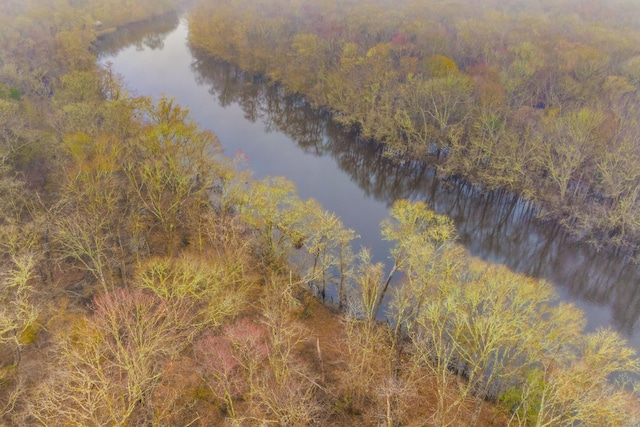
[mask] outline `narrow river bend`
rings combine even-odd
[[[375,261],[386,261],[388,246],[381,240],[379,225],[395,199],[425,200],[438,212],[451,216],[455,221],[460,241],[475,255],[488,261],[505,264],[516,271],[543,278],[553,283],[562,299],[574,303],[587,313],[589,330],[610,325],[627,337],[636,349],[640,349],[640,275],[636,266],[613,254],[598,252],[585,245],[575,243],[555,227],[536,221],[528,208],[519,199],[497,192],[483,193],[470,186],[442,182],[434,178],[434,171],[418,163],[395,163],[384,157],[378,147],[360,142],[333,124],[326,113],[309,108],[301,98],[283,95],[278,88],[267,86],[229,65],[211,59],[191,49],[187,44],[188,24],[175,13],[120,30],[100,43],[100,63],[110,62],[134,93],[158,97],[163,94],[176,98],[181,105],[189,108],[194,120],[217,135],[228,155],[242,154],[255,177],[284,176],[295,183],[301,198],[315,198],[327,209],[338,214],[346,225],[362,237],[355,244],[371,248]]]

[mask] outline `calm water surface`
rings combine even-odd
[[[386,261],[388,246],[381,240],[379,225],[395,199],[426,200],[437,212],[447,214],[455,220],[461,242],[475,255],[488,261],[505,264],[514,270],[545,279],[553,283],[562,299],[574,303],[587,313],[589,330],[609,324],[628,337],[635,348],[640,350],[640,275],[637,268],[620,256],[597,252],[585,245],[577,244],[554,227],[535,220],[529,209],[518,199],[497,192],[483,193],[470,186],[444,183],[434,178],[434,171],[418,163],[399,164],[384,157],[379,147],[361,142],[332,123],[327,113],[310,109],[300,97],[284,97],[280,89],[267,86],[230,65],[215,61],[187,46],[187,23],[176,14],[121,30],[101,43],[101,63],[111,62],[115,71],[123,76],[130,90],[140,95],[175,97],[181,105],[189,108],[195,121],[216,134],[228,155],[241,154],[257,179],[267,176],[283,176],[295,182],[301,198],[315,198],[327,209],[340,215],[345,225],[362,237],[355,244],[369,247],[376,261]]]

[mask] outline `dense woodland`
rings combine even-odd
[[[123,1],[28,0],[3,3],[0,30],[0,326],[0,415],[2,425],[35,426],[386,425],[512,425],[516,426],[635,425],[640,419],[634,376],[640,368],[633,350],[611,329],[584,334],[584,317],[577,308],[559,303],[550,285],[474,259],[457,244],[451,219],[434,213],[422,202],[398,201],[381,226],[384,238],[393,243],[390,270],[371,262],[368,250],[353,247],[354,232],[343,227],[339,219],[312,200],[300,200],[292,184],[278,177],[257,181],[234,167],[235,160],[224,157],[215,136],[196,127],[186,110],[168,98],[153,100],[133,95],[112,69],[95,65],[95,19],[111,27],[146,18],[175,6],[151,0]],[[447,124],[440,137],[452,144],[452,129],[466,128],[456,123]],[[337,293],[335,308],[319,303],[330,289]],[[371,26],[360,37],[379,37]],[[572,199],[583,193],[572,188]],[[381,302],[392,295],[388,308]]]
[[[437,163],[442,176],[457,177],[482,185],[486,189],[504,188],[540,205],[541,215],[558,220],[579,238],[597,243],[636,247],[640,237],[638,192],[640,181],[638,107],[640,103],[640,28],[635,17],[640,15],[638,2],[619,0],[609,2],[574,0],[525,1],[386,1],[382,0],[286,1],[224,1],[204,0],[190,16],[190,40],[194,46],[252,72],[260,73],[285,86],[289,91],[303,93],[312,103],[334,113],[334,119],[359,132],[360,136],[384,143],[390,157],[410,157]]]

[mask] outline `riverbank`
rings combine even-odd
[[[373,261],[387,263],[390,244],[379,239],[379,224],[388,214],[388,207],[401,198],[425,201],[439,213],[452,217],[456,224],[458,239],[472,254],[488,262],[505,264],[514,271],[547,280],[555,286],[563,301],[578,305],[587,315],[589,332],[605,326],[613,327],[630,340],[635,348],[640,348],[640,335],[637,327],[640,310],[637,268],[617,253],[608,254],[583,243],[577,243],[557,225],[536,220],[529,204],[503,191],[480,191],[473,185],[442,182],[421,162],[397,162],[389,158],[380,146],[356,139],[330,120],[330,114],[310,107],[301,96],[284,95],[282,88],[265,85],[252,74],[220,61],[186,45],[187,27],[183,21],[176,30],[159,38],[164,43],[145,46],[143,32],[128,42],[134,44],[127,49],[115,48],[117,55],[104,57],[139,93],[156,97],[169,92],[181,105],[188,106],[195,120],[218,135],[226,153],[241,155],[241,167],[251,169],[255,177],[284,176],[295,183],[297,191],[303,198],[316,198],[326,209],[339,215],[346,227],[354,229],[361,238],[354,244],[371,249]],[[158,34],[158,26],[152,26],[151,33]]]
[[[423,201],[396,200],[381,228],[391,246],[392,272],[371,260],[368,250],[351,247],[356,234],[313,200],[301,198],[292,183],[282,178],[253,179],[222,154],[219,138],[195,123],[191,114],[173,98],[140,96],[127,88],[112,66],[97,67],[88,42],[83,55],[72,49],[76,34],[90,40],[83,16],[71,14],[69,35],[51,23],[42,33],[36,57],[13,55],[21,50],[0,49],[4,66],[0,84],[14,83],[12,71],[30,63],[35,74],[19,75],[23,97],[0,87],[5,132],[1,132],[0,209],[0,267],[3,273],[0,283],[0,422],[9,425],[216,425],[221,423],[297,425],[458,424],[508,423],[507,417],[542,422],[617,424],[634,422],[635,397],[621,386],[606,381],[616,372],[638,370],[632,353],[614,331],[605,330],[583,335],[584,322],[578,309],[556,302],[552,286],[471,257],[455,241],[452,220],[430,210]],[[156,31],[132,47],[137,55],[166,48],[171,64],[144,73],[145,81],[158,79],[163,89],[169,84],[159,72],[177,69],[180,52]],[[309,296],[309,284],[319,289],[331,282],[337,282],[343,313],[332,313]],[[18,2],[29,11],[19,23],[74,11],[68,3]],[[404,275],[388,312],[394,321],[387,324],[375,321],[392,275]],[[44,171],[41,185],[22,180],[29,168]],[[41,76],[39,64],[60,65]],[[23,41],[11,31],[2,40]],[[134,2],[151,8],[158,2]],[[507,415],[497,412],[502,401]],[[211,95],[197,86],[200,96]]]
[[[640,156],[633,143],[640,130],[631,118],[640,93],[628,64],[634,61],[634,51],[622,48],[630,34],[617,30],[616,23],[600,22],[597,16],[586,15],[572,24],[565,36],[581,43],[561,42],[562,49],[553,47],[545,37],[536,37],[522,17],[498,6],[506,21],[495,26],[519,31],[523,40],[514,40],[498,35],[494,38],[475,32],[494,16],[483,10],[476,11],[477,20],[464,20],[479,5],[468,4],[457,13],[446,13],[435,6],[408,4],[392,10],[372,2],[363,4],[344,0],[337,9],[327,5],[309,5],[288,9],[275,0],[258,12],[250,3],[222,9],[214,2],[202,1],[190,18],[190,43],[245,70],[263,75],[285,86],[290,93],[303,93],[311,103],[337,113],[333,117],[348,128],[356,126],[362,136],[384,143],[392,157],[398,153],[425,161],[440,153],[440,173],[478,183],[487,190],[504,189],[538,204],[545,218],[551,218],[578,239],[599,246],[619,247],[634,252],[640,237],[636,189],[640,183],[637,167]],[[555,34],[568,1],[554,6],[554,11],[537,9],[531,13],[548,34]],[[609,42],[583,39],[592,19],[608,31]],[[436,21],[431,25],[416,25],[417,15]],[[384,22],[364,18],[386,14]],[[611,4],[610,16],[620,11],[617,4]],[[442,42],[437,49],[427,42],[433,39]],[[615,18],[624,21],[628,15],[618,14]]]

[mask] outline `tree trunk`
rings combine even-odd
[[[384,297],[391,281],[393,277],[398,270],[397,264],[395,262],[394,265],[386,280],[384,285],[380,292],[375,305],[372,315],[372,320],[376,319],[379,313],[382,303]]]

